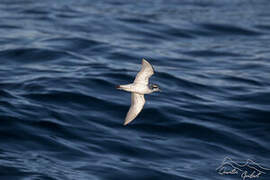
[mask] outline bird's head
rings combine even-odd
[[[150,88],[153,92],[157,91],[161,91],[159,87],[157,87],[159,86],[155,84],[151,84],[150,87]]]

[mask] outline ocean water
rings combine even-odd
[[[225,161],[230,159],[243,165],[246,161],[252,166],[255,162],[265,168],[270,168],[270,4],[269,0],[147,0],[143,1],[119,0],[68,0],[64,1],[42,0],[1,0],[0,5],[0,180],[118,180],[122,179],[137,180],[214,180],[242,179],[240,169],[238,174],[222,174],[217,168]],[[146,103],[143,110],[135,120],[127,126],[123,126],[124,119],[130,105],[130,93],[114,89],[116,85],[132,82],[136,74],[140,70],[142,58],[146,58],[154,66],[156,74],[149,80],[161,87],[163,92],[146,95]],[[259,177],[246,179],[270,180],[270,170],[263,169],[263,173]]]

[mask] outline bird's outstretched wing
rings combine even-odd
[[[135,81],[134,79],[134,83],[146,84],[147,85],[149,81],[149,78],[154,74],[154,70],[151,64],[144,59],[142,59],[142,67],[140,71],[136,76]]]
[[[143,95],[136,93],[131,93],[131,105],[129,110],[126,116],[125,120],[124,125],[126,125],[132,121],[132,120],[136,118],[136,117],[141,111],[145,103],[145,100],[144,95]]]

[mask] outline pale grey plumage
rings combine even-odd
[[[125,90],[126,91],[131,92],[131,105],[125,119],[124,125],[126,125],[136,118],[136,117],[141,111],[145,103],[144,93],[145,94],[149,94],[155,91],[160,91],[158,87],[155,84],[155,88],[149,88],[148,84],[149,80],[150,77],[154,74],[154,70],[151,64],[144,59],[142,61],[142,67],[140,71],[136,76],[136,77],[133,83],[131,84],[117,86],[117,89]]]
[[[144,59],[142,61],[142,67],[140,71],[136,76],[135,81],[134,79],[134,83],[139,83],[143,84],[148,85],[149,79],[154,73],[154,70],[151,64]]]
[[[144,95],[143,95],[136,93],[131,93],[131,105],[125,119],[124,125],[126,125],[134,119],[136,118],[136,117],[141,111],[142,110],[145,103],[145,100]]]

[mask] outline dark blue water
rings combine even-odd
[[[142,1],[120,0],[102,0],[98,1],[78,0],[57,1],[25,0],[1,0],[0,5],[0,179],[47,180],[117,180],[121,179],[176,180],[241,179],[240,175],[220,175],[216,169],[227,156],[238,162],[244,162],[249,158],[262,166],[270,168],[270,9],[270,2],[266,0],[227,0],[209,1],[148,0]],[[115,85],[132,82],[141,65],[141,58],[145,58],[154,66],[156,73],[150,81],[159,85],[163,92],[145,96],[147,101],[141,114],[128,126],[122,126],[130,104],[130,94],[115,89]],[[270,179],[270,171],[255,179],[264,180]]]

